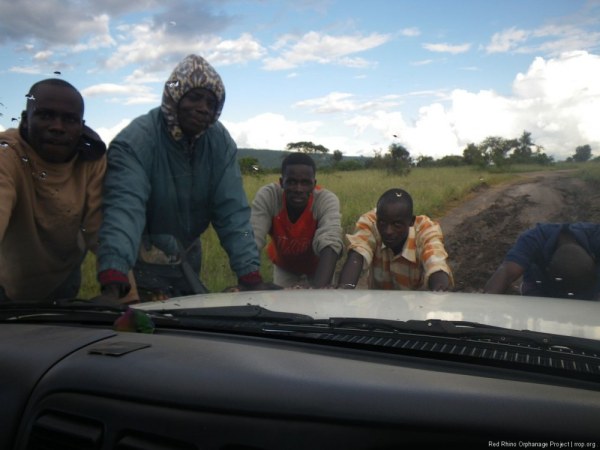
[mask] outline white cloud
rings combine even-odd
[[[428,65],[434,62],[435,61],[431,59],[427,59],[425,60],[416,61],[409,63],[413,66],[421,66]]]
[[[540,144],[557,149],[563,155],[572,154],[574,147],[587,143],[599,150],[600,142],[600,130],[597,117],[600,110],[600,80],[597,75],[600,71],[600,56],[581,51],[566,53],[557,58],[547,60],[536,58],[526,74],[517,74],[512,89],[519,98],[527,100],[531,105],[528,112],[535,118],[537,128],[546,131]]]
[[[382,137],[382,142],[391,135],[396,134],[413,155],[426,155],[438,158],[450,154],[460,154],[469,142],[478,143],[488,136],[498,136],[506,138],[518,138],[524,130],[531,132],[535,143],[544,146],[546,153],[560,160],[572,155],[576,146],[589,144],[597,153],[600,149],[600,129],[597,117],[600,110],[600,79],[596,76],[600,71],[600,56],[582,52],[572,52],[553,59],[536,58],[526,73],[515,76],[512,96],[503,96],[489,90],[474,92],[455,90],[449,94],[448,102],[431,104],[420,109],[417,118],[409,123],[395,111],[377,111],[355,117],[347,122],[361,135],[375,129]]]
[[[396,111],[392,112],[379,110],[369,114],[358,115],[344,122],[354,130],[353,134],[355,138],[367,134],[369,128],[377,131],[380,141],[375,147],[388,146],[393,136],[399,134],[399,130],[407,128],[407,125],[403,117],[402,113]]]
[[[103,83],[101,84],[94,85],[84,89],[81,92],[83,96],[88,97],[92,97],[101,95],[114,94],[128,94],[130,91],[130,86],[123,85],[119,84],[107,83]]]
[[[458,54],[467,52],[471,49],[471,44],[467,43],[456,45],[449,44],[445,43],[439,43],[435,44],[431,43],[426,43],[422,45],[424,49],[434,52],[443,53]]]
[[[373,150],[381,147],[379,142],[371,142],[367,134],[363,135],[359,133],[344,133],[342,128],[318,121],[301,122],[290,120],[279,114],[265,113],[256,116],[242,122],[236,122],[222,121],[240,148],[284,150],[289,142],[311,141],[324,146],[332,151],[339,150],[348,155],[358,155],[373,156]]]
[[[23,40],[33,40],[45,47],[49,47],[74,44],[88,36],[96,36],[99,40],[110,41],[107,24],[108,16],[104,15],[95,16],[91,14],[87,4],[82,5],[80,1],[46,0],[42,2],[36,0],[21,0],[12,2],[6,1],[0,2],[0,16],[2,20],[3,30],[0,36],[0,43],[11,39],[16,41]]]
[[[108,145],[113,138],[124,128],[131,122],[131,119],[123,119],[115,125],[111,127],[101,127],[95,128],[95,130],[105,143]]]
[[[130,75],[125,78],[125,83],[136,83],[134,84],[143,83],[164,83],[166,78],[153,73],[149,73],[140,69],[138,69],[133,71]]]
[[[571,52],[552,59],[535,58],[526,71],[515,76],[511,95],[502,95],[492,90],[470,91],[457,89],[450,92],[429,90],[369,98],[360,98],[348,92],[333,92],[325,96],[297,102],[292,106],[320,114],[323,120],[291,120],[280,114],[264,113],[239,122],[224,122],[239,146],[245,148],[282,149],[290,142],[309,140],[325,146],[331,150],[339,149],[346,155],[359,155],[372,156],[375,149],[385,151],[396,134],[399,142],[406,146],[414,157],[421,155],[437,158],[453,154],[460,154],[469,143],[478,143],[490,135],[516,139],[524,130],[531,132],[535,144],[542,145],[548,154],[560,160],[572,155],[576,146],[589,144],[596,155],[600,148],[600,129],[597,117],[600,110],[600,80],[594,75],[600,72],[600,56],[582,52]],[[437,99],[420,108],[414,118],[404,117],[398,105],[401,98],[431,97]],[[89,88],[88,95],[120,96],[125,88],[108,85],[97,85]],[[127,123],[121,123],[108,130],[102,130],[101,136],[106,139],[110,138]]]
[[[235,40],[220,40],[214,47],[214,49],[206,54],[206,58],[217,65],[243,64],[249,61],[258,60],[266,54],[266,50],[251,34],[245,33]]]
[[[81,43],[71,48],[74,53],[114,46],[116,43],[110,33],[110,18],[106,13],[99,16],[93,17],[93,27],[98,30],[95,34],[84,43]],[[82,30],[82,35],[86,35],[85,34]]]
[[[396,134],[400,143],[406,146],[414,157],[421,155],[437,158],[453,154],[460,155],[469,143],[479,143],[489,135],[516,139],[525,131],[531,132],[535,143],[544,147],[547,154],[561,160],[573,154],[578,145],[589,144],[596,155],[600,150],[600,129],[597,117],[600,110],[600,79],[594,75],[600,72],[600,56],[582,52],[571,52],[552,59],[535,58],[526,72],[514,76],[512,95],[502,95],[492,90],[470,91],[458,88],[449,93],[442,91],[425,91],[360,100],[349,92],[334,92],[325,96],[297,102],[294,106],[309,109],[313,112],[323,114],[323,122],[294,122],[279,114],[262,114],[243,122],[226,124],[240,147],[283,149],[287,143],[302,140],[311,140],[332,150],[338,149],[347,155],[372,155],[374,150],[386,150]],[[441,99],[420,108],[415,118],[406,118],[398,109],[398,97],[415,97],[425,95]]]
[[[42,51],[35,53],[35,55],[33,57],[34,60],[40,61],[44,61],[49,59],[54,53],[55,52],[49,51]]]
[[[310,99],[298,102],[294,104],[294,107],[303,108],[308,108],[314,112],[325,113],[347,111],[354,111],[358,108],[355,102],[350,99],[354,96],[348,93],[334,92],[324,97],[315,99]]]
[[[123,101],[122,99],[118,98],[114,98],[109,101],[125,105],[142,105],[140,104],[149,105],[159,105],[161,101],[161,96],[154,93],[144,93],[134,96],[130,96]]]
[[[355,35],[333,36],[312,31],[300,37],[285,34],[271,49],[275,51],[281,51],[281,56],[265,58],[263,67],[268,70],[280,70],[291,69],[307,63],[330,64],[337,64],[352,67],[364,67],[370,63],[362,59],[348,56],[378,47],[391,39],[389,35],[374,33],[367,36]]]
[[[530,30],[518,29],[514,27],[507,29],[493,35],[491,41],[485,48],[487,54],[511,52],[525,54],[537,54],[548,55],[556,57],[563,53],[577,49],[582,50],[598,48],[600,41],[600,31],[580,27],[573,24],[565,25],[548,25]]]
[[[449,120],[442,104],[437,103],[422,108],[419,112],[419,118],[413,126],[400,127],[398,137],[410,146],[413,156],[426,155],[434,155],[438,158],[448,154],[448,148],[460,148],[460,142],[454,124]]]
[[[369,61],[363,58],[356,58],[344,57],[337,60],[337,64],[347,67],[352,68],[358,68],[358,69],[371,67],[375,65],[375,63]]]
[[[253,118],[227,125],[241,147],[282,149],[291,141],[310,140],[347,154],[370,153],[375,148],[387,148],[396,133],[414,156],[421,154],[439,157],[449,154],[459,154],[469,142],[479,142],[487,136],[517,137],[525,130],[532,132],[533,139],[550,153],[562,157],[572,155],[575,146],[589,143],[597,155],[600,151],[600,128],[597,117],[600,110],[600,56],[583,51],[564,53],[565,49],[599,49],[600,39],[596,15],[588,14],[588,26],[569,17],[569,21],[530,29],[509,28],[492,35],[488,45],[479,49],[487,52],[486,60],[491,62],[493,54],[512,53],[539,55],[524,72],[515,75],[509,96],[490,90],[422,90],[397,95],[395,81],[390,78],[375,89],[363,88],[369,83],[339,84],[336,91],[315,91],[293,100],[294,113],[320,114],[316,116],[294,116],[295,120],[257,109]],[[245,64],[252,61],[262,61],[266,70],[294,69],[278,77],[296,78],[290,85],[299,85],[314,75],[308,70],[325,64],[356,68],[373,67],[385,44],[402,36],[405,43],[422,33],[416,27],[393,30],[390,34],[370,33],[343,34],[321,31],[284,35],[272,46],[264,45],[252,34],[233,31],[240,16],[221,14],[211,1],[203,4],[147,0],[84,2],[87,8],[73,8],[77,0],[20,0],[16,2],[0,2],[0,15],[8,26],[0,42],[16,41],[18,51],[31,58],[31,66],[14,60],[8,72],[26,74],[50,74],[58,67],[66,77],[72,75],[56,62],[62,58],[77,67],[90,63],[76,75],[92,72],[90,66],[106,55],[104,67],[98,67],[89,79],[113,81],[106,68],[118,71],[120,78],[116,82],[92,85],[82,90],[84,96],[119,105],[159,104],[163,80],[185,54],[200,53],[216,66]],[[470,52],[472,44],[425,43],[422,48],[442,55],[423,52],[411,56],[411,66],[424,66],[447,56]],[[368,72],[370,85],[378,83],[377,71],[346,71],[348,79],[364,78]],[[116,26],[140,15],[121,16],[127,11],[151,11],[142,23]],[[103,138],[109,140],[130,121],[124,120],[118,124],[101,129]],[[413,105],[417,103],[423,105],[409,118],[400,104]],[[416,82],[406,89],[428,89],[436,85]],[[460,70],[477,70],[475,61],[464,61]],[[224,30],[235,33],[234,37],[216,34]],[[245,27],[256,33],[267,33],[262,29]],[[131,117],[130,110],[121,109],[119,113]],[[392,96],[380,91],[388,86]],[[300,88],[293,95],[311,91]],[[289,108],[265,102],[275,108]],[[352,89],[364,89],[359,95]],[[443,83],[453,82],[442,76]],[[268,107],[259,102],[257,108]],[[327,30],[336,29],[331,23]]]
[[[547,59],[536,57],[525,74],[518,73],[512,86],[515,94],[522,98],[529,98],[540,99],[547,103],[561,105],[573,99],[576,101],[583,96],[600,96],[600,81],[598,75],[600,71],[600,56],[581,51],[562,54],[560,58]]]
[[[106,66],[110,69],[114,70],[132,64],[144,64],[154,60],[162,62],[162,57],[166,54],[180,49],[171,47],[167,41],[164,31],[164,27],[154,28],[151,23],[141,23],[130,26],[125,26],[119,28],[123,34],[120,39],[126,42],[118,45],[116,50],[106,62]]]
[[[281,150],[285,149],[286,145],[291,142],[312,140],[323,123],[317,121],[303,122],[292,121],[287,119],[282,115],[269,113],[265,113],[253,117],[243,122],[236,122],[222,121],[240,148],[270,149]]]
[[[148,86],[140,84],[124,84],[104,83],[91,86],[81,90],[82,95],[87,98],[96,97],[103,97],[107,101],[124,105],[147,104],[159,104],[161,99],[156,90],[152,89]]]
[[[42,73],[42,69],[40,67],[36,66],[14,66],[9,69],[9,71],[14,73],[29,74],[38,74]]]
[[[400,30],[400,34],[403,36],[410,37],[416,37],[420,35],[421,34],[420,30],[416,27],[410,27],[412,28],[407,28]]]
[[[505,52],[511,51],[519,44],[525,41],[529,34],[527,31],[516,29],[514,27],[492,35],[491,43],[486,46],[486,52],[489,54]]]
[[[448,148],[448,153],[457,154],[469,143],[478,143],[489,136],[499,136],[510,138],[520,136],[522,129],[518,129],[523,125],[515,114],[517,107],[516,102],[488,90],[473,93],[462,90],[454,90],[450,96],[451,105],[448,114],[448,121],[454,126],[457,137],[456,145]],[[426,115],[428,111],[423,111]]]
[[[123,42],[118,45],[116,50],[105,63],[107,67],[114,70],[132,64],[140,64],[146,71],[157,72],[164,71],[167,66],[169,71],[185,56],[191,53],[201,54],[214,65],[225,65],[237,63],[243,63],[261,58],[267,51],[251,35],[246,33],[234,40],[225,40],[219,37],[205,35],[196,37],[192,39],[188,36],[175,34],[169,34],[166,30],[167,24],[158,27],[150,23],[139,23],[135,25],[119,27],[121,34],[119,40]]]
[[[296,103],[292,106],[300,108],[306,108],[316,113],[330,113],[347,112],[363,110],[389,109],[398,105],[397,96],[386,96],[366,101],[359,101],[355,99],[353,94],[337,92],[333,92],[324,97],[305,100]]]

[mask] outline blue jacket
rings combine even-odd
[[[528,295],[554,296],[552,290],[552,285],[546,272],[547,267],[556,248],[558,237],[562,231],[568,231],[596,262],[600,262],[600,224],[580,222],[581,223],[541,223],[521,234],[514,245],[506,255],[505,260],[515,262],[525,270],[523,281],[526,286],[536,286]],[[589,292],[582,293],[583,298],[593,298],[600,292],[600,266],[598,266],[598,273],[596,286]]]
[[[212,224],[229,258],[231,268],[238,277],[259,269],[260,261],[250,222],[250,210],[243,187],[235,143],[223,125],[218,121],[191,144],[184,137],[177,142],[168,131],[161,109],[159,107],[136,119],[116,136],[109,146],[107,170],[104,185],[104,220],[99,235],[98,268],[99,272],[112,268],[126,274],[136,261],[142,233],[152,236],[174,236],[185,249],[198,238]],[[158,238],[153,241],[164,250],[169,251],[168,245],[160,245]]]

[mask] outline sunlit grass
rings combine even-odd
[[[499,173],[493,173],[470,167],[454,167],[450,168],[415,168],[406,176],[393,175],[380,170],[369,170],[346,172],[317,173],[318,184],[336,193],[340,201],[342,212],[342,225],[344,233],[351,233],[359,216],[374,207],[379,196],[389,188],[403,188],[412,195],[415,207],[415,214],[425,214],[435,219],[441,217],[448,208],[470,194],[474,189],[483,184],[492,185],[508,180],[524,170]],[[201,278],[210,291],[220,291],[237,283],[236,277],[230,269],[227,255],[220,245],[216,233],[210,227],[202,236],[203,255]],[[95,276],[95,261],[93,255],[88,255],[83,265],[83,279],[80,298],[89,298],[97,295],[99,291]],[[244,187],[250,203],[255,194],[260,187],[271,182],[278,182],[279,174],[265,174],[258,176],[244,176]],[[261,258],[261,272],[265,280],[272,281],[272,267],[263,250]],[[540,170],[539,165],[533,170]]]

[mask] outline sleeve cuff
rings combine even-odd
[[[113,269],[109,269],[99,272],[98,276],[98,280],[102,288],[109,285],[117,285],[119,288],[119,296],[122,297],[126,295],[129,291],[131,287],[127,275],[117,270]]]
[[[259,284],[263,281],[259,271],[254,271],[249,273],[242,276],[238,277],[238,283],[247,286],[255,286]]]

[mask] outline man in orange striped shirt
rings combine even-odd
[[[363,269],[369,269],[368,284],[370,289],[403,290],[416,290],[427,289],[435,291],[447,291],[453,284],[452,272],[447,262],[448,255],[444,247],[442,231],[438,223],[423,215],[414,216],[412,197],[403,189],[392,189],[385,192],[378,201],[377,208],[362,215],[357,222],[354,234],[346,236],[349,242],[347,259],[339,276],[338,288],[354,289]]]

